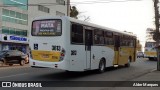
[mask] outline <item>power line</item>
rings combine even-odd
[[[101,4],[106,3],[114,3],[118,2],[116,3],[121,2],[125,2],[138,1],[143,1],[141,0],[122,0],[124,1],[120,0],[119,1],[115,0],[98,0],[96,1],[90,1],[76,2],[71,2],[70,4],[66,3],[62,4],[54,3],[46,3],[32,4],[25,4],[27,5],[21,4],[10,4],[0,5],[0,7],[13,7],[26,6],[36,6],[40,5],[47,6],[60,5],[67,5],[74,4],[72,5],[76,4],[74,5],[83,4],[98,4],[103,3]]]
[[[90,1],[76,2],[70,2],[77,5],[78,4],[92,4],[105,3],[112,3],[121,2],[125,2],[138,1],[143,1],[141,0],[118,0],[120,1],[114,0],[108,0],[110,1],[106,0],[99,0],[95,1]]]

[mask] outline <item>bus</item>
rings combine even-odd
[[[144,57],[149,59],[150,60],[157,60],[157,56],[156,47],[156,42],[154,41],[148,41],[146,42],[145,43],[144,56]]]
[[[35,18],[32,23],[31,33],[30,38],[29,44],[30,48],[30,66],[33,67],[45,67],[59,69],[69,71],[84,71],[97,69],[100,72],[104,72],[105,68],[106,67],[123,65],[127,67],[129,67],[131,62],[135,62],[136,58],[136,37],[135,35],[124,32],[118,31],[117,30],[101,26],[87,22],[82,21],[65,16],[55,16],[51,17],[43,17]]]

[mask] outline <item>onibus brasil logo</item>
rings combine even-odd
[[[30,83],[22,82],[24,83],[20,82],[2,82],[2,87],[42,87],[42,84],[40,83]]]

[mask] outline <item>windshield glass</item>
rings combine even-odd
[[[57,19],[58,20],[39,20],[33,21],[32,26],[32,35],[35,36],[60,36],[62,32],[62,21]]]
[[[2,55],[6,53],[6,51],[0,51],[0,55]]]
[[[145,47],[150,47],[151,48],[156,46],[156,43],[154,42],[146,42]]]

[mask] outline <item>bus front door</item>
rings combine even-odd
[[[85,30],[85,43],[86,57],[86,69],[91,69],[91,47],[93,44],[93,39],[92,30]]]

